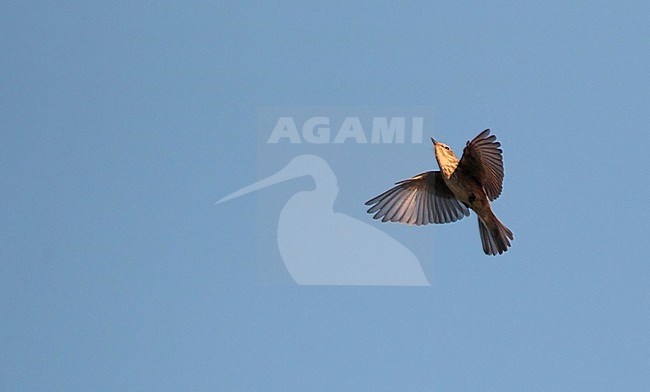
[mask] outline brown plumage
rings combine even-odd
[[[367,213],[374,213],[373,218],[412,225],[425,225],[431,223],[451,223],[469,215],[470,208],[478,215],[479,230],[484,252],[489,255],[501,254],[509,248],[514,237],[512,232],[495,216],[491,209],[490,202],[498,198],[502,191],[502,185],[504,176],[502,151],[495,135],[489,135],[491,130],[487,129],[467,143],[460,161],[449,147],[432,139],[434,145],[436,159],[441,171],[431,171],[419,174],[409,179],[397,182],[395,187],[366,202],[370,207]]]

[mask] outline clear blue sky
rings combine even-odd
[[[15,2],[0,4],[0,352],[0,390],[373,390],[498,391],[650,390],[649,148],[650,99],[650,8],[641,2],[522,5],[517,3],[399,4],[234,4],[127,2]],[[452,225],[420,228],[376,224],[416,253],[433,284],[430,288],[307,287],[257,284],[257,236],[269,228],[255,226],[257,206],[311,186],[304,178],[215,207],[212,202],[276,169],[258,173],[256,111],[263,106],[368,106],[435,108],[435,122],[424,136],[435,136],[458,149],[479,131],[490,126],[504,144],[506,172],[504,192],[493,208],[517,235],[508,254],[494,258],[482,255],[474,217]],[[341,182],[335,210],[369,222],[363,202],[398,179],[435,167],[430,146],[423,144],[394,147],[352,147],[344,153],[359,154],[358,167],[333,169],[356,180],[350,187]]]

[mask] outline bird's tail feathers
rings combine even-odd
[[[479,230],[483,248],[485,254],[490,255],[502,254],[502,253],[507,251],[511,244],[510,240],[515,240],[512,231],[505,226],[493,213],[490,220],[492,228],[488,228],[488,225],[479,218],[478,217]]]

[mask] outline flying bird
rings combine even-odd
[[[490,135],[490,130],[486,129],[472,140],[467,142],[460,160],[448,146],[431,138],[434,145],[435,156],[441,171],[428,171],[397,183],[393,188],[366,202],[370,207],[367,212],[376,214],[372,218],[388,221],[414,225],[438,224],[454,222],[470,215],[469,208],[477,214],[479,229],[483,250],[488,255],[501,254],[508,250],[514,237],[512,231],[503,224],[492,211],[490,202],[498,198],[502,191],[504,174],[501,144],[497,141],[495,135]]]

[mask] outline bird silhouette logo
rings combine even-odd
[[[385,286],[430,286],[429,282],[416,256],[406,247],[386,233],[367,223],[333,210],[333,205],[338,193],[337,177],[325,160],[317,155],[299,155],[291,160],[287,165],[276,173],[251,185],[245,187],[219,200],[216,204],[222,203],[275,184],[304,176],[312,176],[316,186],[314,190],[299,192],[290,197],[280,212],[277,229],[277,245],[284,264],[292,279],[299,285],[362,285]]]
[[[484,253],[488,255],[502,254],[508,250],[514,237],[512,231],[503,224],[492,211],[490,202],[496,200],[502,192],[504,173],[502,151],[495,135],[490,135],[490,130],[486,129],[472,140],[467,142],[460,161],[448,146],[431,138],[434,145],[436,159],[441,170],[424,172],[409,179],[397,182],[394,187],[367,202],[370,207],[367,212],[374,213],[373,218],[388,221],[414,225],[438,224],[454,222],[469,215],[469,209],[473,210],[478,216],[479,231]]]

